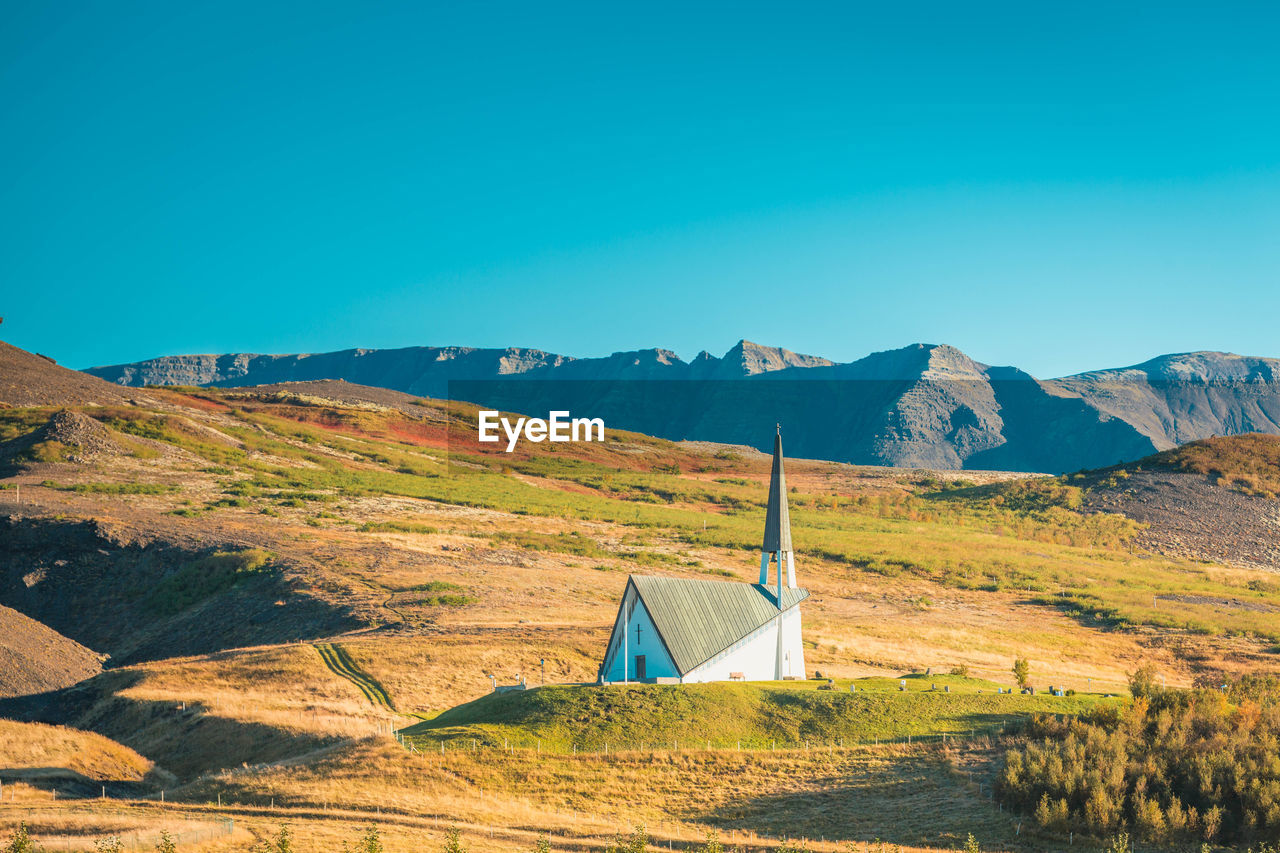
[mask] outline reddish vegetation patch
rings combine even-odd
[[[444,445],[444,431],[436,424],[423,422],[405,421],[406,422],[389,423],[386,433],[387,437],[400,441],[417,445],[440,447]]]
[[[173,394],[182,405],[205,411],[223,413],[229,412],[231,408],[219,399],[202,395],[188,394]]]
[[[473,423],[452,416],[445,425],[436,420],[422,420],[394,411],[360,411],[333,407],[264,403],[245,405],[245,411],[269,416],[354,438],[370,438],[488,458],[508,463],[521,463],[544,458],[548,444],[520,441],[512,452],[506,452],[506,438],[494,443],[480,443]],[[556,455],[564,459],[598,463],[615,468],[642,472],[661,470],[669,472],[721,474],[741,470],[743,464],[718,460],[685,451],[673,444],[627,433],[612,432],[610,437],[641,446],[644,452],[638,453],[623,448],[617,441],[595,442],[572,442],[555,445]]]
[[[372,438],[443,449],[446,445],[440,424],[413,420],[399,414],[358,412],[337,409],[284,406],[260,406],[245,407],[250,412],[262,414],[313,427],[332,433],[358,438]]]

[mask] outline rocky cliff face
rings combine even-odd
[[[1280,360],[1212,352],[1198,352],[1162,356],[1132,367],[1089,372],[1044,383],[1052,392],[1083,399],[1096,409],[1127,422],[1152,441],[1156,449],[1165,449],[1200,438],[1251,432],[1280,433]]]
[[[739,378],[792,368],[806,368],[832,366],[835,362],[816,356],[798,354],[782,348],[762,346],[742,339],[722,357],[715,366],[716,378]]]
[[[312,355],[177,356],[87,371],[121,385],[194,384],[233,386],[330,379],[394,389],[421,396],[452,397],[517,412],[538,413],[556,408],[603,417],[609,425],[674,439],[700,439],[765,446],[773,422],[783,423],[793,455],[867,464],[1060,472],[1114,464],[1197,438],[1254,431],[1280,433],[1280,360],[1211,353],[1172,354],[1132,367],[1041,381],[1015,368],[986,366],[947,345],[917,344],[843,364],[743,340],[719,358],[703,352],[688,363],[664,348],[616,353],[608,357],[578,359],[531,349],[413,348],[390,350],[353,350]]]
[[[463,347],[416,347],[399,349],[355,349],[319,354],[273,355],[244,354],[168,356],[131,364],[92,368],[85,372],[119,385],[204,385],[229,387],[341,378],[352,383],[388,388],[422,396],[444,397],[450,379],[477,379],[522,374],[565,364],[573,359],[528,348],[480,349]]]
[[[687,364],[670,350],[654,349],[620,352],[601,358],[576,358],[525,348],[485,349],[462,347],[416,347],[396,349],[354,349],[328,353],[284,355],[231,354],[167,356],[136,363],[91,368],[84,372],[122,386],[173,385],[247,386],[282,382],[333,379],[427,396],[444,397],[450,380],[477,380],[514,376],[544,379],[606,380],[623,379],[737,379],[785,369],[831,366],[830,360],[742,340],[719,359],[705,352]]]

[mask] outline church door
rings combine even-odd
[[[635,655],[635,664],[636,680],[644,680],[646,677],[646,662],[645,655]]]

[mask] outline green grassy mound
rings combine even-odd
[[[558,686],[486,696],[401,731],[404,738],[420,749],[459,748],[504,746],[541,748],[545,751],[591,751],[628,749],[732,747],[762,748],[864,743],[994,733],[1011,720],[1036,712],[1073,715],[1105,701],[1098,694],[1064,697],[997,694],[995,683],[952,676],[910,676],[905,691],[899,690],[899,680],[884,678],[837,682],[833,690],[817,689],[826,682],[667,685]]]

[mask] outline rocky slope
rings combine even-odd
[[[1123,514],[1147,526],[1138,536],[1141,544],[1161,553],[1247,567],[1280,570],[1280,443],[1280,436],[1253,433],[1199,440],[1138,460],[1131,464],[1072,476],[1071,482],[1083,487],[1084,506],[1088,510]]]
[[[842,364],[742,340],[719,359],[703,351],[689,363],[663,348],[620,353],[603,358],[578,359],[529,349],[413,348],[280,356],[180,356],[89,370],[94,375],[122,385],[159,384],[253,385],[334,378],[419,395],[455,398],[526,414],[562,409],[604,418],[608,425],[665,437],[760,445],[770,433],[761,424],[784,423],[793,452],[819,459],[900,466],[1058,472],[1099,467],[1135,458],[1197,438],[1253,431],[1280,433],[1280,361],[1218,353],[1168,355],[1137,366],[1041,381],[1015,368],[984,366],[951,346],[918,344]]]
[[[1148,526],[1139,535],[1139,544],[1159,553],[1251,568],[1280,569],[1280,501],[1242,493],[1215,485],[1204,475],[1167,470],[1145,470],[1133,472],[1116,484],[1095,487],[1086,492],[1085,507],[1092,511],[1119,513]]]

